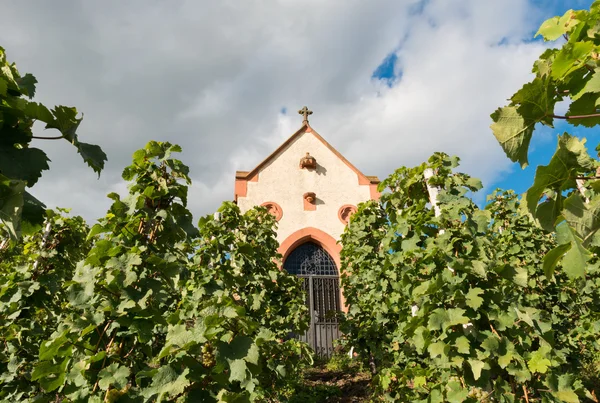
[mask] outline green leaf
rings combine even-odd
[[[432,359],[438,356],[442,357],[446,357],[448,349],[446,344],[442,342],[437,342],[429,345],[428,349],[427,349]]]
[[[578,237],[582,239],[584,244],[586,245],[593,235],[597,232],[600,227],[600,198],[596,198],[585,204],[582,197],[579,193],[572,193],[564,202],[564,209],[562,214],[570,227],[574,229]]]
[[[571,243],[566,243],[555,247],[546,254],[543,259],[543,268],[545,276],[550,280],[553,276],[554,270],[556,266],[571,247]]]
[[[128,378],[130,374],[130,370],[127,368],[116,363],[114,363],[102,369],[98,374],[99,378],[98,386],[103,390],[109,389],[111,385],[117,389],[122,389],[126,387],[128,383]]]
[[[7,92],[7,83],[4,79],[0,77],[0,96],[6,96]]]
[[[506,354],[503,355],[498,357],[498,365],[503,369],[507,367],[510,363],[513,360],[514,356],[513,352],[509,350]]]
[[[540,27],[538,31],[535,35],[535,37],[542,35],[545,41],[553,41],[561,37],[571,31],[571,29],[580,22],[575,18],[575,14],[573,10],[569,10],[561,17],[556,16],[545,21]]]
[[[35,148],[24,148],[20,149],[13,147],[0,147],[0,174],[4,175],[11,179],[23,180],[27,182],[27,186],[32,187],[42,175],[42,171],[49,169],[48,161],[50,161],[47,156],[42,150]]]
[[[576,100],[571,103],[566,114],[569,123],[574,126],[594,127],[600,123],[600,117],[592,115],[597,114],[597,109],[600,102],[600,93],[585,93]]]
[[[21,91],[27,96],[31,99],[35,96],[36,85],[38,82],[36,78],[32,74],[27,73],[22,77],[17,79],[16,81]]]
[[[584,41],[584,42],[567,43],[563,47],[557,54],[552,65],[552,71],[551,76],[555,79],[563,79],[574,71],[582,67],[589,58],[591,52],[594,48],[593,42]]]
[[[469,289],[469,291],[466,295],[466,304],[470,307],[476,310],[481,306],[483,302],[483,298],[479,297],[479,295],[483,294],[485,290],[475,287],[477,288],[473,288]]]
[[[478,380],[481,376],[481,372],[485,364],[482,361],[478,360],[471,359],[467,360],[471,368],[474,380]]]
[[[514,162],[519,162],[523,168],[528,164],[527,156],[530,141],[536,124],[540,122],[552,127],[554,105],[557,100],[553,87],[548,79],[537,77],[532,82],[524,85],[522,89],[512,96],[511,105],[497,110],[491,116],[494,122],[491,126],[494,135],[510,159]]]
[[[470,354],[470,343],[468,339],[464,336],[461,336],[457,338],[455,342],[455,346],[457,347],[457,351],[462,354]]]
[[[600,68],[594,69],[594,74],[587,80],[583,88],[577,93],[572,95],[571,97],[574,101],[580,98],[585,94],[590,93],[596,93],[600,92]]]
[[[232,382],[236,381],[241,382],[245,380],[246,376],[246,371],[247,367],[245,361],[241,359],[237,359],[229,362],[230,370],[230,374],[229,381]]]
[[[179,374],[169,365],[166,365],[159,368],[159,370],[152,377],[152,384],[142,392],[147,399],[149,399],[154,396],[158,395],[157,401],[161,401],[164,396],[175,396],[181,394],[190,383],[190,382],[187,378],[190,369],[186,368]]]
[[[421,387],[419,386],[424,386],[427,384],[427,380],[425,376],[416,376],[413,380],[413,387],[416,388]]]
[[[451,389],[447,392],[445,401],[449,403],[460,403],[464,402],[467,398],[469,392],[467,388],[463,388],[459,382],[448,382],[447,386]]]
[[[556,193],[552,199],[548,198],[540,204],[538,206],[535,215],[536,218],[543,229],[549,232],[553,232],[554,231],[557,220],[560,216],[563,203],[563,197],[560,193]]]
[[[552,391],[552,395],[556,398],[562,402],[569,403],[578,403],[580,402],[579,398],[576,393],[572,390],[561,390],[563,391],[553,392]]]
[[[551,361],[547,357],[547,355],[550,350],[550,348],[546,346],[541,346],[538,350],[531,354],[531,356],[527,363],[529,370],[534,373],[537,372],[542,373],[546,373],[547,369],[551,366]]]
[[[0,174],[0,220],[6,225],[9,235],[12,239],[16,239],[20,237],[21,212],[23,207],[26,182],[10,180]]]
[[[233,360],[246,358],[249,354],[253,345],[254,345],[252,339],[247,336],[237,336],[228,344],[224,343],[219,344],[218,350],[219,356],[228,361]]]
[[[97,145],[89,144],[81,142],[77,142],[75,145],[79,153],[83,159],[96,173],[100,174],[104,167],[107,157],[103,150]]]
[[[482,348],[489,353],[495,353],[499,348],[499,342],[498,338],[494,335],[489,335],[481,344]]]
[[[248,353],[246,357],[245,358],[246,361],[253,364],[258,365],[259,361],[260,355],[259,349],[257,345],[253,343],[248,351]]]
[[[539,166],[536,171],[534,182],[533,186],[527,191],[527,205],[530,212],[535,215],[538,203],[543,193],[548,189],[554,190],[559,193],[566,189],[574,186],[574,178],[578,172],[593,169],[595,165],[593,161],[587,152],[585,145],[585,139],[580,140],[566,133],[559,137],[558,147],[549,164],[545,166]]]
[[[70,360],[68,356],[59,363],[55,364],[49,361],[41,361],[37,363],[31,375],[31,380],[33,381],[38,380],[43,389],[47,392],[50,392],[58,388],[64,384],[66,374],[65,369]]]
[[[82,118],[77,118],[78,111],[73,107],[57,106],[52,109],[52,112],[54,117],[53,121],[47,122],[46,129],[51,128],[58,129],[69,142],[76,143],[77,139],[76,131],[81,122]]]
[[[537,121],[526,120],[518,111],[517,107],[513,106],[506,106],[499,109],[490,116],[494,122],[490,127],[494,135],[511,161],[520,163],[523,168],[528,165],[528,149],[535,125]]]
[[[562,265],[565,272],[572,279],[585,277],[587,262],[591,255],[589,251],[583,247],[581,240],[574,231],[566,222],[557,227],[557,242],[560,244],[569,244],[571,245],[562,259]]]

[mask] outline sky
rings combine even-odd
[[[533,37],[543,20],[571,9],[588,8],[593,0],[303,0],[216,1],[180,0],[169,1],[144,0],[89,2],[60,0],[40,1],[5,2],[2,6],[3,23],[0,44],[22,72],[34,73],[39,82],[35,100],[50,106],[59,104],[75,106],[85,115],[78,132],[82,141],[100,145],[108,155],[107,164],[99,179],[66,141],[33,141],[51,157],[50,168],[30,191],[49,206],[71,207],[73,213],[92,221],[104,215],[111,202],[104,195],[114,191],[125,194],[127,185],[119,176],[134,152],[151,140],[168,141],[184,147],[180,159],[190,167],[193,182],[189,196],[189,207],[196,219],[217,209],[222,201],[233,199],[235,170],[251,170],[300,127],[302,120],[296,111],[306,104],[313,112],[310,125],[364,173],[384,178],[400,166],[416,166],[437,150],[461,157],[461,170],[481,179],[485,186],[477,200],[498,186],[524,192],[532,182],[534,167],[523,170],[508,160],[490,131],[490,114],[531,78],[531,65],[548,45]],[[573,129],[562,123],[554,129],[540,129],[534,136],[530,158],[532,165],[547,163],[556,146],[556,134]]]

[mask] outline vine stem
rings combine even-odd
[[[49,140],[55,140],[62,139],[65,137],[63,136],[55,136],[51,137],[37,136],[32,136],[32,139]]]
[[[600,117],[600,113],[594,113],[596,114],[580,115],[572,115],[568,116],[556,115],[551,115],[552,118],[559,119],[563,119],[567,120],[572,119],[580,119],[593,118]]]
[[[105,351],[109,352],[108,351],[108,350],[112,344],[115,336],[113,336],[110,341],[108,345],[106,346]],[[104,368],[108,354],[107,353],[104,357],[100,370],[104,369]],[[96,390],[99,384],[99,380],[101,379],[99,379],[95,382],[92,392],[93,394]]]
[[[501,337],[495,329],[491,323],[490,322],[490,327],[492,332],[499,338],[501,338]]]
[[[525,399],[527,403],[529,403],[528,392],[526,386],[527,385],[522,385],[523,390]]]
[[[101,341],[102,341],[102,337],[103,337],[107,329],[112,322],[112,320],[109,320],[106,325],[102,331],[99,335],[99,339],[95,347],[95,352],[97,352]]]

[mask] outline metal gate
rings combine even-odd
[[[284,267],[290,274],[294,274],[303,279],[303,285],[306,295],[306,304],[309,310],[310,320],[310,327],[304,335],[299,336],[300,340],[307,342],[313,349],[317,355],[329,357],[333,351],[333,341],[340,337],[338,314],[341,310],[339,281],[338,270],[331,256],[319,245],[309,242],[298,246],[288,257],[284,263]]]

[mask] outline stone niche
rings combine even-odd
[[[312,211],[316,210],[316,194],[313,192],[305,192],[303,196],[304,206],[304,210],[308,211]]]
[[[282,208],[276,203],[274,202],[269,201],[269,202],[262,203],[261,206],[266,207],[270,214],[271,214],[275,217],[276,221],[278,221],[282,218],[283,214]]]
[[[343,224],[347,225],[352,215],[357,212],[357,207],[353,205],[345,205],[341,207],[340,208],[338,212],[338,217]]]
[[[316,159],[312,156],[311,156],[309,152],[306,152],[306,155],[300,159],[300,161],[299,165],[300,169],[307,169],[311,170],[312,169],[316,169],[317,165],[317,163]]]

